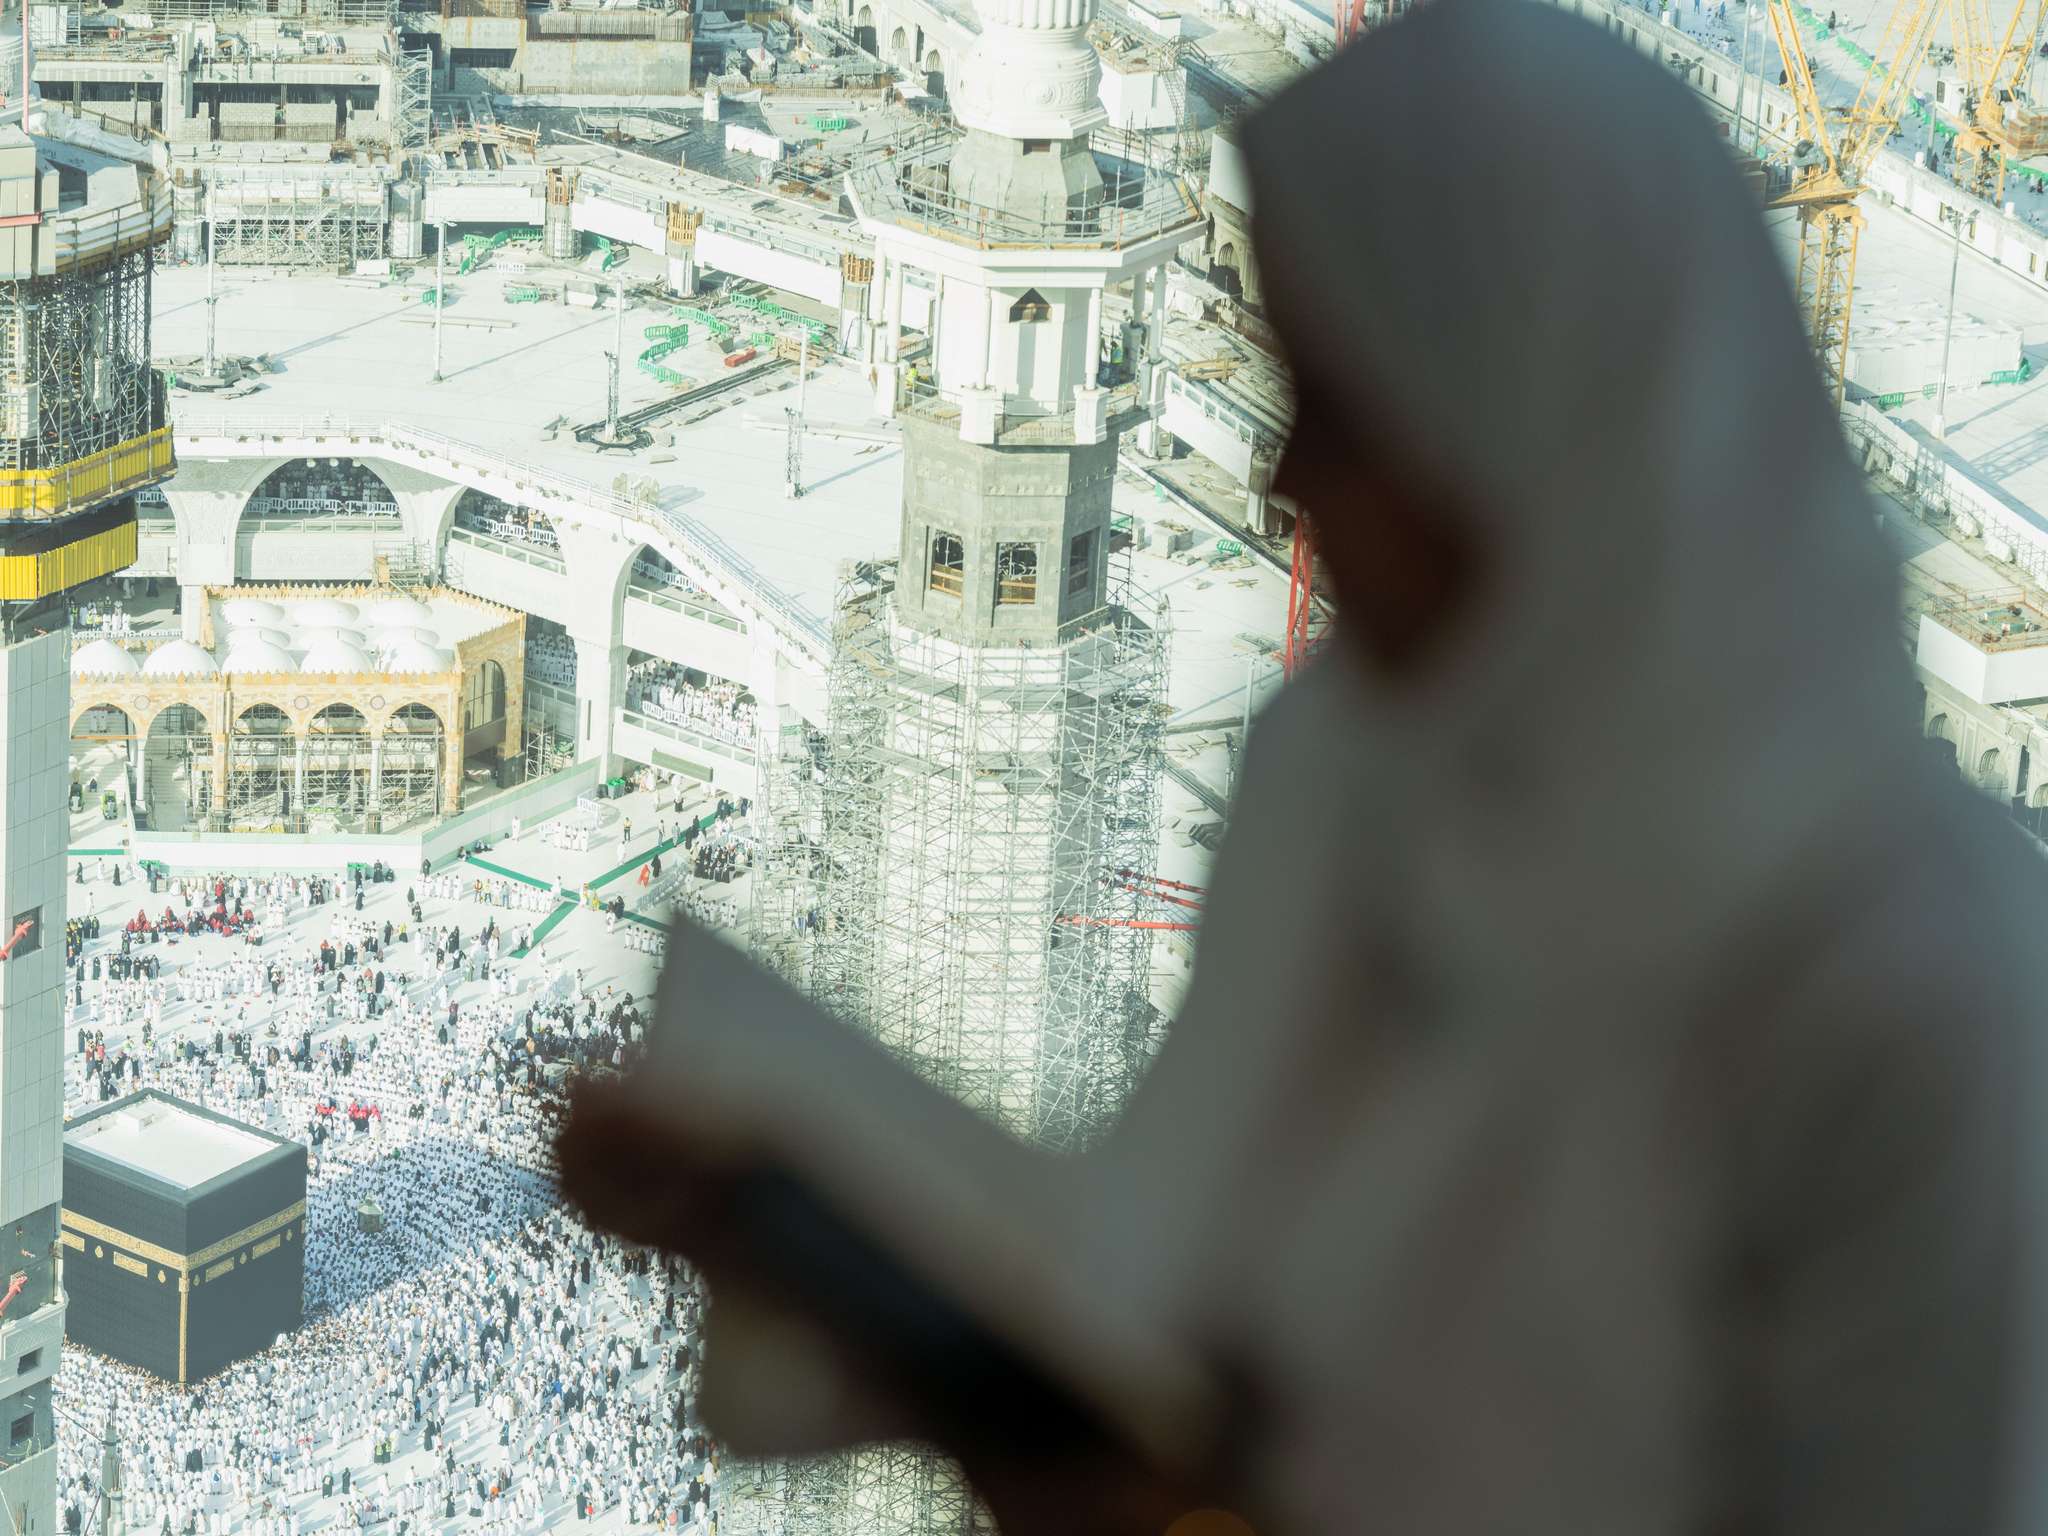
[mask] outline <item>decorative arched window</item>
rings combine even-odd
[[[1027,291],[1010,307],[1009,318],[1012,323],[1041,323],[1051,320],[1051,305],[1035,288]]]

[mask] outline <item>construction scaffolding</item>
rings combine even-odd
[[[1136,598],[1125,557],[1111,573],[1108,605],[1064,630],[1060,645],[1033,649],[963,646],[904,624],[894,611],[892,565],[861,565],[848,575],[837,604],[827,730],[788,727],[763,782],[754,932],[756,954],[818,1001],[879,1040],[921,1075],[1018,1135],[1058,1150],[1078,1150],[1099,1136],[1119,1113],[1157,1046],[1160,1017],[1150,1002],[1153,901],[1139,889],[1157,861],[1167,623]],[[721,1495],[720,1536],[983,1536],[995,1527],[956,1466],[930,1447],[880,1444],[835,1459],[739,1466],[728,1471]]]
[[[408,151],[423,151],[428,143],[432,122],[432,96],[433,54],[426,49],[400,52],[395,69],[395,99],[392,137],[395,148]]]
[[[157,21],[228,19],[253,15],[278,20],[308,20],[388,30],[394,26],[398,0],[153,0],[148,14]]]
[[[1150,937],[1134,924],[1147,916],[1124,871],[1149,872],[1156,859],[1159,820],[1158,749],[1165,632],[1122,599],[1080,623],[1054,648],[964,646],[899,622],[880,570],[840,606],[820,794],[819,927],[809,964],[811,990],[937,1085],[1019,1135],[1059,1151],[1084,1147],[1109,1125],[1135,1083],[1151,1046]]]
[[[37,470],[86,461],[144,441],[167,424],[164,387],[150,364],[150,275],[154,249],[146,246],[107,261],[25,281],[0,284],[0,367],[6,378],[0,389],[0,470]]]
[[[350,270],[357,261],[379,258],[385,252],[388,173],[375,167],[331,165],[318,167],[261,167],[239,176],[220,166],[209,170],[207,215],[215,225],[215,259],[224,264]]]

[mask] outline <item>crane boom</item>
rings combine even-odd
[[[1821,99],[1799,32],[1792,0],[1769,0],[1768,12],[1795,107],[1801,137],[1794,150],[1791,185],[1769,205],[1796,209],[1800,223],[1798,295],[1823,381],[1838,409],[1844,397],[1857,244],[1863,219],[1856,205],[1871,158],[1897,128],[1899,113],[1928,49],[1941,0],[1897,0],[1853,104],[1845,111],[1829,109]]]
[[[1956,0],[1958,30],[1967,30],[1974,41],[1967,58],[1967,102],[1957,147],[1969,160],[1968,188],[1977,196],[1994,203],[2002,203],[2008,160],[2022,160],[2048,152],[2048,115],[2026,110],[2028,79],[2048,16],[2048,0],[2018,0],[1995,46],[1986,0]]]

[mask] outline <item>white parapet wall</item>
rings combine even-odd
[[[1988,555],[2010,564],[2037,585],[2048,585],[2048,518],[1981,477],[1975,469],[1919,426],[1896,421],[1866,402],[1847,407],[1843,424],[1867,472],[1886,478],[1924,516],[1947,519],[1963,537],[1982,538]]]
[[[814,255],[768,246],[756,238],[747,238],[707,223],[698,235],[697,256],[703,267],[754,280],[834,307],[839,303],[843,284],[836,253],[828,258],[824,252]]]

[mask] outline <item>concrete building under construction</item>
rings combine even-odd
[[[68,657],[67,592],[130,565],[137,549],[133,492],[170,476],[173,465],[163,385],[149,365],[152,260],[171,228],[169,189],[148,169],[8,127],[0,128],[0,718],[0,750],[10,804],[0,834],[0,1120],[0,1225],[13,1230],[0,1314],[0,1492],[10,1532],[55,1532],[56,1429],[51,1397],[64,1328],[59,1231],[62,1153]]]

